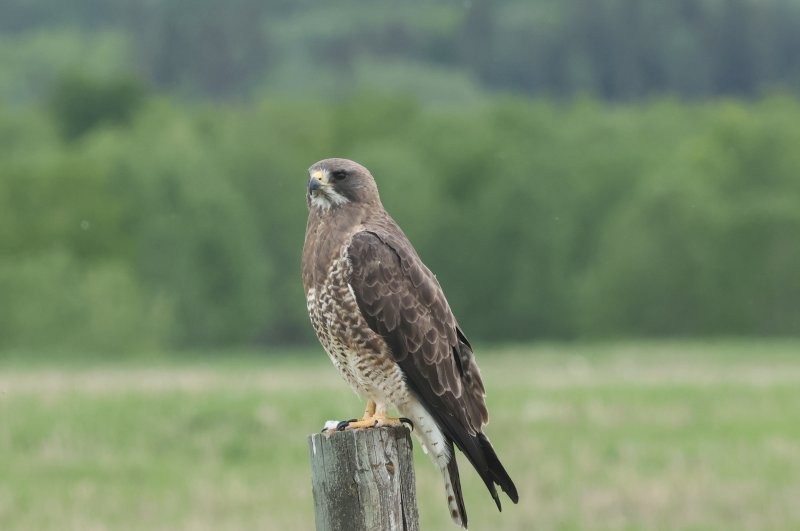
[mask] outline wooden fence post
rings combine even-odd
[[[350,430],[312,434],[308,437],[311,465],[316,527],[317,531],[419,531],[413,464],[412,445],[408,428],[401,426]]]

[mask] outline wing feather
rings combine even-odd
[[[461,333],[438,282],[406,242],[387,242],[388,236],[366,231],[354,235],[349,248],[349,253],[353,271],[350,281],[361,310],[371,327],[395,345],[391,352],[404,372],[413,390],[424,397],[426,388],[442,399],[436,405],[443,409],[454,411],[467,432],[472,435],[481,429],[487,418],[482,386],[465,391],[459,366],[468,366],[474,373],[473,380],[481,381],[470,350],[461,354],[458,338]]]
[[[468,458],[485,482],[499,508],[500,504],[494,484],[499,484],[516,503],[516,489],[494,453],[481,431],[488,420],[483,383],[469,343],[459,327],[436,278],[422,262],[398,227],[361,231],[353,236],[348,252],[352,267],[350,282],[360,309],[369,326],[388,343],[393,357],[403,372],[408,386],[435,419],[448,439],[454,442]]]

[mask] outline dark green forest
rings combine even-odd
[[[5,0],[0,11],[0,347],[139,352],[163,349],[303,343],[312,339],[298,273],[305,221],[305,169],[318,159],[336,155],[356,159],[373,170],[385,203],[439,279],[469,337],[487,341],[621,337],[800,335],[800,1],[719,1],[371,2],[254,1]]]
[[[106,75],[134,72],[154,86],[188,98],[243,99],[264,91],[315,98],[344,97],[355,89],[398,90],[429,100],[464,102],[479,98],[484,92],[557,98],[590,95],[606,100],[623,101],[673,94],[696,99],[721,95],[751,97],[777,86],[800,89],[800,0],[436,0],[349,0],[337,3],[318,0],[70,0],[4,0],[0,5],[0,93],[18,102],[42,94],[58,69],[78,67]]]

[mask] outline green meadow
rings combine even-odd
[[[491,418],[487,431],[519,489],[520,505],[506,504],[499,514],[478,477],[462,459],[462,477],[471,529],[524,530],[699,529],[799,529],[800,517],[800,341],[656,342],[525,346],[477,349],[487,389]],[[361,413],[363,405],[338,377],[321,350],[262,355],[233,354],[147,361],[29,361],[13,356],[0,361],[0,530],[165,530],[314,529],[306,437],[328,419],[347,418]],[[422,529],[451,529],[438,473],[416,444],[415,458]]]

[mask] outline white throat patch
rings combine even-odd
[[[328,210],[333,206],[338,206],[350,202],[347,198],[336,191],[332,188],[326,188],[317,193],[312,193],[311,198],[311,205],[317,208],[320,208],[324,210]]]

